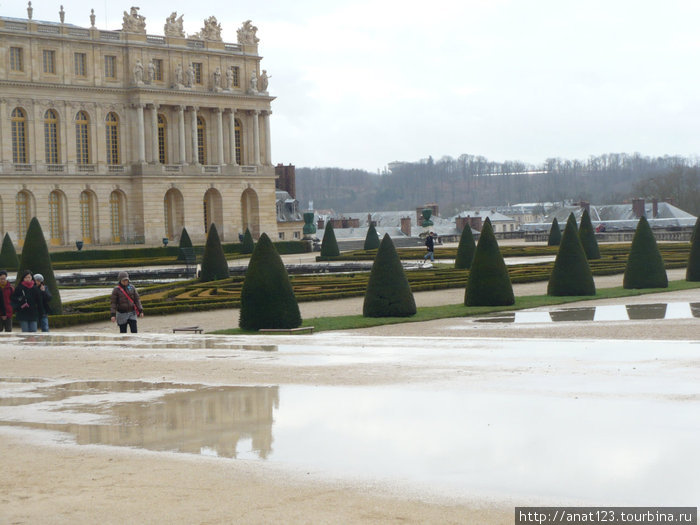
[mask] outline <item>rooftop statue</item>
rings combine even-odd
[[[221,34],[222,29],[215,16],[210,16],[209,18],[204,20],[204,26],[201,31],[195,34],[194,37],[199,39],[213,41],[222,41]]]
[[[266,70],[263,70],[258,81],[258,88],[260,92],[266,93],[268,90],[268,81],[269,77]]]
[[[129,14],[124,10],[122,30],[126,32],[139,33],[146,34],[145,23],[145,16],[139,14],[138,12],[140,8],[131,6]]]
[[[252,21],[247,19],[243,24],[237,31],[238,41],[239,44],[245,44],[254,45],[258,43],[259,39],[256,35],[258,27],[252,25]]]
[[[177,16],[177,11],[172,12],[170,16],[166,18],[166,22],[164,26],[164,35],[172,37],[184,37],[185,35],[183,28],[183,15]]]

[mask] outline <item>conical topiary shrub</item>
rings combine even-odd
[[[24,271],[27,269],[31,270],[33,274],[40,273],[44,276],[44,282],[51,294],[52,298],[49,304],[53,315],[62,314],[62,304],[60,294],[54,274],[48,249],[43,232],[38,219],[34,216],[29,224],[22,250],[20,263],[18,267],[18,275],[16,284],[18,284]]]
[[[246,254],[252,254],[255,247],[255,244],[252,236],[248,228],[246,228],[243,238],[242,243],[242,248],[241,253]]]
[[[332,223],[328,222],[326,226],[324,231],[324,235],[322,240],[321,251],[320,255],[323,257],[336,257],[340,255],[339,250]]]
[[[559,227],[556,217],[553,220],[552,225],[550,229],[547,246],[559,246],[561,242],[561,231]]]
[[[566,225],[548,284],[547,294],[553,296],[576,296],[595,295],[595,285],[591,271],[577,231],[575,217],[571,213]]]
[[[363,312],[363,317],[408,317],[416,314],[416,304],[398,255],[389,235],[385,234],[379,246],[371,271],[369,280],[364,299]]]
[[[8,233],[6,233],[3,240],[2,247],[0,250],[0,269],[4,269],[9,271],[18,269],[19,265],[19,259],[12,241]]]
[[[599,259],[601,258],[600,252],[593,227],[588,210],[584,209],[581,220],[578,235],[585,253],[588,260]]]
[[[662,257],[651,229],[646,218],[642,216],[639,221],[634,235],[623,279],[623,288],[628,289],[659,288],[668,288],[668,280]]]
[[[379,238],[375,227],[373,223],[370,223],[366,236],[364,243],[364,250],[370,250],[377,249],[380,244]]]
[[[281,258],[267,235],[263,233],[260,237],[252,254],[250,260],[241,292],[241,302],[239,322],[239,328],[247,330],[258,330],[262,328],[295,328],[300,326],[302,321],[298,305],[296,301],[290,280]]]
[[[469,306],[500,306],[514,304],[515,300],[512,286],[507,269],[496,240],[490,220],[486,218],[484,222],[471,266],[465,294],[464,305]]]
[[[178,261],[185,261],[185,251],[191,249],[193,250],[193,245],[190,238],[186,228],[183,227],[180,237],[179,243]]]
[[[458,246],[455,262],[455,269],[468,269],[471,267],[476,247],[471,228],[467,223],[462,232]]]
[[[691,247],[687,265],[686,276],[686,280],[695,282],[700,280],[700,217],[698,217],[693,232],[691,239]]]
[[[227,261],[220,240],[216,226],[212,223],[209,230],[202,258],[200,278],[200,282],[206,282],[223,279],[229,277],[229,270]]]

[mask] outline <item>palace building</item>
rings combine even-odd
[[[90,28],[67,24],[62,5],[58,22],[35,21],[30,1],[27,19],[0,17],[0,178],[0,233],[8,232],[16,244],[22,244],[31,217],[38,217],[50,246],[67,246],[81,240],[85,245],[161,244],[164,238],[177,242],[184,226],[194,242],[204,242],[210,224],[215,223],[222,241],[234,242],[247,227],[256,238],[264,231],[273,239],[278,237],[274,166],[271,161],[270,120],[271,102],[266,71],[261,69],[256,27],[246,20],[237,31],[237,43],[223,43],[217,18],[209,17],[198,34],[186,36],[176,12],[165,19],[163,36],[146,33],[146,18],[134,7],[124,14],[121,31],[96,29],[94,10],[89,16]]]

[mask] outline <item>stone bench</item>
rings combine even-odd
[[[188,327],[172,328],[173,333],[180,332],[192,332],[198,334],[199,334],[203,333],[203,329],[198,326],[190,326]]]
[[[258,331],[261,333],[285,333],[290,335],[300,333],[313,333],[314,326],[304,326],[306,327],[288,328],[262,328]]]

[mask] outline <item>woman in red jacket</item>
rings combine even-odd
[[[13,287],[7,279],[7,270],[0,270],[0,332],[4,331],[11,332],[12,330],[12,324],[13,310],[11,302],[11,297],[14,291]]]

